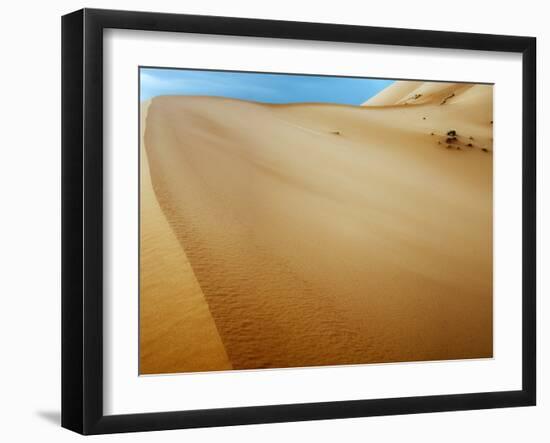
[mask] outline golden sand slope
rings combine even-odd
[[[362,106],[381,106],[431,104],[447,104],[456,103],[463,94],[467,96],[478,95],[483,97],[484,106],[490,106],[491,112],[489,113],[484,108],[484,116],[492,120],[492,86],[486,85],[478,85],[465,83],[430,82],[408,81],[396,81],[396,82],[375,96],[366,101]],[[473,103],[470,103],[472,112],[477,110]]]
[[[209,368],[213,370],[231,369],[230,363],[203,295],[187,259],[158,204],[152,188],[147,158],[142,141],[141,164],[140,221],[141,225],[140,258],[140,374],[166,373],[180,371],[195,371]],[[142,134],[144,128],[149,102],[145,102],[141,107]]]
[[[413,91],[423,85],[425,82],[417,81],[396,81],[389,87],[385,89],[365,102],[363,105],[378,106],[383,106],[399,104],[403,99],[412,95]]]
[[[454,88],[436,92],[420,84],[426,91],[420,104],[357,107],[321,104],[267,105],[221,98],[172,96],[154,98],[148,111],[145,138],[151,178],[158,202],[188,259],[210,309],[233,369],[485,357],[492,356],[492,92],[489,86],[454,85],[455,96],[443,105],[439,104]],[[458,140],[446,143],[447,130],[457,130]],[[197,335],[186,337],[184,346],[194,346]],[[142,343],[142,352],[149,352],[154,343]],[[173,364],[173,372],[184,371],[186,367]],[[202,362],[202,370],[219,369]],[[161,314],[156,317],[160,328],[165,319]],[[166,277],[174,275],[166,268]]]

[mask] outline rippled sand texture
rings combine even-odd
[[[207,303],[232,369],[267,368],[492,357],[492,86],[418,83],[412,88],[397,81],[380,99],[361,107],[320,104],[268,105],[214,97],[165,96],[152,99],[145,122],[145,148],[154,194],[174,235],[161,244],[150,243],[159,258],[142,264],[142,319],[148,314],[157,328],[168,330],[180,314],[173,306]],[[142,342],[141,353],[153,353],[158,360],[204,341],[192,322],[180,319],[181,333],[168,340]],[[172,296],[166,296],[162,287],[143,295],[150,266],[155,266],[154,279],[173,280]],[[217,347],[206,348],[191,370],[223,370],[219,360],[207,358],[209,353],[222,355]],[[158,364],[173,373],[189,370],[188,355]],[[177,252],[191,264],[165,266],[160,259]],[[447,131],[457,130],[457,139],[447,142]],[[146,223],[142,224],[142,239],[149,234]]]
[[[155,197],[151,183],[147,157],[143,143],[141,145],[140,240],[140,374],[198,371],[208,368],[212,370],[232,369],[230,363],[206,302],[189,263]],[[141,115],[141,129],[143,133],[149,102],[142,104]]]

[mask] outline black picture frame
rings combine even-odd
[[[62,20],[62,426],[82,434],[96,434],[341,418],[524,406],[536,405],[536,38],[526,37],[386,28],[158,13],[83,9],[64,16]],[[308,40],[506,52],[522,54],[523,74],[522,120],[523,188],[522,277],[522,389],[515,391],[466,393],[460,394],[314,403],[118,415],[103,415],[103,301],[102,297],[103,267],[103,147],[103,31],[109,28]]]

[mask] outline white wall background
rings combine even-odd
[[[512,8],[503,2],[484,3],[477,0],[444,3],[440,0],[373,2],[342,0],[335,2],[284,0],[271,1],[211,0],[176,2],[165,0],[55,1],[45,2],[20,1],[3,3],[0,45],[0,270],[0,438],[5,441],[73,441],[85,438],[59,428],[60,395],[60,15],[82,7],[128,9],[381,26],[526,35],[538,37],[539,227],[550,222],[549,179],[542,176],[550,173],[549,156],[542,152],[544,123],[550,119],[550,111],[543,112],[543,106],[550,103],[549,92],[542,85],[543,75],[550,76],[550,36],[544,2],[529,0],[514,2]],[[543,321],[550,312],[544,297],[550,290],[549,266],[550,237],[547,231],[539,236],[539,407],[356,419],[135,434],[95,437],[94,441],[135,441],[139,442],[190,441],[252,442],[257,441],[348,441],[352,440],[445,442],[484,441],[514,442],[518,441],[545,442],[550,440],[550,387],[545,374],[550,372],[550,325]]]

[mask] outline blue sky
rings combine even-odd
[[[276,74],[266,74],[235,72],[174,69],[141,68],[140,75],[140,100],[146,100],[157,95],[198,95],[219,96],[269,103],[319,102],[359,105],[391,84],[394,80],[316,76]]]

